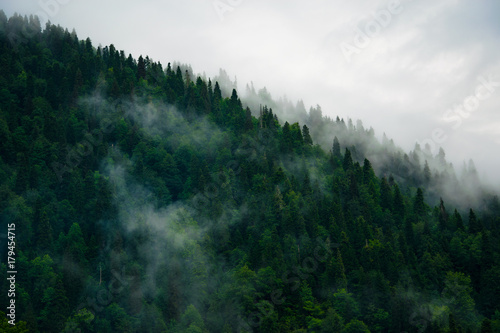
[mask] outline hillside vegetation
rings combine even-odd
[[[307,112],[302,104],[274,100],[264,91],[249,90],[244,99],[225,82],[198,77],[181,66],[163,65],[146,56],[136,59],[111,45],[99,48],[56,25],[41,27],[36,17],[10,16],[0,11],[0,231],[6,233],[8,223],[16,225],[16,326],[9,325],[2,314],[2,332],[254,332],[500,332],[500,201],[479,185],[473,164],[458,178],[442,152],[434,157],[422,146],[406,154],[389,139],[377,142],[373,129],[364,129],[362,123],[324,117],[319,106]],[[4,312],[8,304],[7,244],[3,234],[0,267],[0,304]]]

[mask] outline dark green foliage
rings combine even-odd
[[[473,210],[471,208],[469,211],[469,232],[472,233],[477,233],[482,231],[482,227],[481,223],[477,218]]]
[[[401,220],[404,218],[405,214],[405,206],[404,202],[403,197],[397,184],[395,184],[394,189],[394,199],[393,204],[394,214]]]
[[[20,273],[16,282],[17,326],[9,327],[4,317],[0,330],[8,332],[246,332],[414,332],[494,332],[500,325],[500,290],[498,286],[500,247],[500,202],[492,195],[479,207],[471,203],[465,227],[461,216],[468,211],[446,198],[447,211],[438,188],[430,185],[437,177],[450,177],[432,172],[419,146],[410,154],[397,153],[389,139],[383,146],[385,165],[369,157],[368,147],[379,147],[372,130],[365,131],[361,123],[323,117],[320,106],[316,106],[301,121],[282,115],[269,95],[269,104],[252,108],[222,76],[219,82],[196,77],[189,66],[168,64],[166,69],[145,55],[136,60],[111,45],[96,49],[89,38],[83,42],[63,28],[48,24],[43,30],[35,17],[7,16],[0,11],[0,226],[16,223],[16,267]],[[0,266],[1,290],[8,290],[5,255]],[[0,304],[5,309],[9,298],[2,292]],[[436,159],[445,167],[444,150]]]
[[[439,213],[438,220],[439,228],[441,232],[448,228],[448,215],[444,206],[444,203],[441,197],[440,199]]]
[[[1,332],[10,333],[29,333],[29,331],[27,327],[26,322],[20,321],[16,321],[14,325],[9,324],[8,320],[9,320],[5,313],[0,311],[0,319],[1,317],[0,328]]]
[[[332,152],[333,157],[339,159],[342,157],[341,154],[341,150],[339,142],[336,136],[334,138]]]
[[[392,192],[389,184],[386,179],[385,176],[382,180],[380,187],[380,204],[383,209],[385,209],[392,210],[393,204]]]
[[[424,200],[423,192],[421,188],[417,188],[417,192],[413,202],[413,211],[415,215],[419,218],[421,218],[425,217],[426,211],[426,206]]]
[[[53,244],[52,227],[49,221],[49,219],[46,211],[44,210],[41,215],[38,216],[39,220],[34,222],[35,225],[37,225],[37,233],[36,237],[37,245],[43,252],[50,252]]]
[[[490,319],[486,318],[485,318],[482,323],[481,325],[481,329],[480,333],[493,333],[492,326],[491,328],[491,323]]]
[[[350,150],[346,148],[342,164],[343,169],[346,171],[352,168],[353,164],[353,162]]]
[[[145,79],[146,77],[146,66],[144,60],[144,59],[141,54],[138,60],[137,71],[137,75],[138,79]]]
[[[303,138],[303,142],[307,145],[312,145],[313,143],[312,139],[309,132],[309,127],[308,129],[307,125],[304,125],[302,130]]]

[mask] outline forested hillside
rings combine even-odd
[[[443,153],[433,157],[419,147],[405,154],[388,139],[381,143],[359,123],[324,117],[319,106],[308,111],[298,102],[288,120],[284,102],[262,101],[266,91],[241,99],[237,90],[227,91],[227,82],[202,78],[179,66],[163,65],[144,55],[136,59],[113,46],[98,47],[59,26],[40,27],[37,17],[9,17],[0,10],[0,163],[1,311],[6,312],[9,302],[8,257],[16,257],[16,326],[2,313],[1,332],[451,332],[500,332],[500,202],[496,196],[480,188],[472,163],[464,179],[455,176]],[[15,253],[8,254],[8,224],[15,226]]]

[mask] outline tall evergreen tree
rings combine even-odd
[[[353,164],[353,160],[352,159],[350,150],[347,148],[346,147],[344,157],[342,165],[344,170],[346,171],[352,168]]]
[[[413,210],[417,217],[424,217],[426,210],[426,206],[424,202],[424,198],[422,189],[418,187],[416,195],[414,199]]]
[[[477,218],[473,210],[471,208],[469,211],[469,232],[474,234],[482,231],[482,227],[481,223]]]
[[[440,230],[442,231],[446,229],[447,229],[448,215],[444,206],[444,203],[442,198],[440,198],[440,204],[439,209],[438,222]]]
[[[427,185],[430,183],[431,177],[431,173],[427,160],[425,160],[424,168],[423,170],[424,184]]]
[[[385,209],[392,210],[392,202],[393,204],[392,192],[390,186],[385,177],[383,177],[381,182],[380,189],[380,203],[381,207]]]
[[[405,206],[404,202],[403,197],[397,184],[395,184],[394,187],[394,201],[393,205],[394,213],[401,219],[403,219],[405,215]]]
[[[491,325],[491,321],[487,318],[486,318],[482,321],[480,333],[493,333],[493,331]]]
[[[313,143],[312,139],[309,132],[309,128],[305,125],[303,125],[302,136],[303,134],[303,142],[307,145],[312,145]]]
[[[51,251],[53,243],[52,227],[49,220],[47,212],[44,209],[37,224],[37,236],[36,240],[37,242],[37,246],[42,253],[46,253]]]
[[[455,209],[454,211],[453,218],[455,225],[458,230],[460,230],[464,231],[465,229],[463,223],[462,218],[458,211]]]
[[[363,167],[363,183],[366,185],[370,184],[375,178],[376,177],[371,164],[369,160],[365,158],[364,160]]]
[[[342,158],[340,145],[337,136],[335,136],[333,142],[332,154],[334,158],[338,158],[339,160]]]
[[[139,79],[145,79],[146,77],[146,67],[144,59],[141,54],[138,60],[137,73],[138,80]]]

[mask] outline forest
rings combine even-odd
[[[385,136],[381,142],[357,120],[324,117],[320,105],[306,110],[302,101],[274,100],[266,89],[238,91],[223,71],[215,79],[194,74],[190,66],[172,62],[164,65],[144,55],[137,59],[113,46],[94,46],[90,38],[81,41],[76,33],[49,23],[43,28],[36,16],[7,15],[0,10],[0,305],[0,332],[244,332],[437,333],[500,332],[500,201],[496,193],[481,185],[472,160],[458,176],[442,149],[434,157],[426,146],[405,152]],[[9,317],[9,257],[15,257],[15,326]],[[11,248],[8,229],[15,224],[15,248]]]

